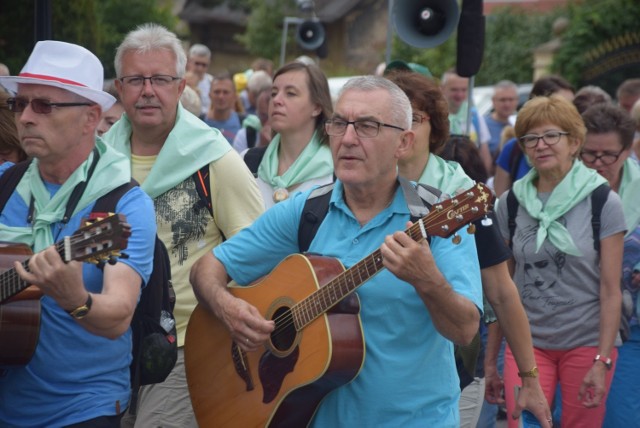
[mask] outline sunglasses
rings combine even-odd
[[[73,102],[63,103],[53,103],[45,99],[36,98],[29,100],[25,98],[15,97],[17,98],[9,98],[6,102],[10,111],[17,113],[22,113],[30,103],[33,111],[39,114],[51,114],[53,107],[65,107],[86,106],[93,105],[90,103]]]

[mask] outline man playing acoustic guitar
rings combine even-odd
[[[0,78],[0,84],[16,95],[7,101],[8,107],[14,114],[22,147],[32,160],[29,164],[1,165],[0,172],[7,177],[23,165],[27,168],[0,214],[0,240],[25,244],[37,253],[24,265],[17,262],[1,275],[0,295],[9,296],[18,283],[34,284],[42,291],[39,342],[27,366],[11,367],[0,361],[4,374],[0,379],[0,426],[9,427],[119,427],[120,415],[127,408],[130,392],[131,331],[129,327],[142,284],[147,281],[151,271],[156,228],[152,201],[139,187],[132,188],[119,201],[116,208],[121,223],[112,223],[105,231],[83,228],[86,232],[76,233],[91,212],[96,200],[130,180],[130,167],[127,158],[94,136],[102,113],[110,108],[116,99],[102,90],[103,68],[98,58],[81,46],[55,41],[40,41],[35,47],[20,75]],[[73,261],[99,254],[103,248],[125,241],[114,250],[126,247],[127,260],[100,267]],[[15,325],[15,318],[0,324],[2,329],[11,328],[26,335],[27,329]],[[3,353],[19,346],[17,340],[0,342]],[[6,315],[9,303],[2,300],[0,315]]]
[[[474,196],[451,211],[439,210],[439,203],[421,221],[409,227],[417,236],[402,232],[410,220],[408,189],[398,183],[397,160],[413,143],[411,104],[402,90],[383,77],[367,76],[350,80],[341,91],[333,118],[326,122],[337,177],[327,212],[308,251],[336,258],[349,270],[329,281],[322,278],[330,267],[300,255],[286,257],[299,251],[297,238],[302,209],[311,192],[303,192],[265,212],[256,222],[203,257],[191,270],[191,280],[201,305],[214,313],[199,330],[201,311],[196,310],[187,331],[187,373],[194,410],[201,426],[305,425],[297,415],[307,415],[314,427],[360,426],[409,427],[418,426],[459,427],[458,399],[460,392],[451,343],[468,344],[476,333],[482,306],[480,274],[473,236],[464,236],[459,245],[435,235],[477,200],[487,200],[485,192]],[[286,291],[287,285],[298,282],[309,262],[317,270],[306,277],[322,286],[308,298],[295,296],[302,283]],[[229,345],[220,345],[219,359],[203,336],[190,350],[190,336],[200,332],[215,331],[217,336],[228,336]],[[357,318],[357,302],[341,307],[343,297],[364,281],[357,294],[361,306]],[[227,274],[239,284],[247,285],[274,271],[254,287],[227,288]],[[222,391],[222,402],[211,394],[201,394],[205,387]],[[275,289],[272,303],[262,301],[268,289]]]

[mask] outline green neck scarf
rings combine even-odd
[[[33,160],[15,189],[28,207],[33,196],[34,203],[34,216],[31,227],[8,227],[0,224],[0,240],[25,243],[31,246],[35,252],[41,251],[54,243],[51,229],[51,225],[58,222],[63,218],[69,198],[76,185],[86,180],[89,169],[93,161],[93,151],[88,157],[70,176],[55,194],[51,197],[39,173],[37,159]],[[94,171],[72,215],[74,215],[91,204],[97,199],[115,188],[130,181],[130,164],[127,158],[120,153],[103,143],[100,138],[96,138],[96,147],[100,156]]]
[[[467,101],[464,101],[461,105],[459,109],[455,114],[449,112],[450,130],[450,134],[456,134],[460,135],[465,134],[466,129],[463,129],[466,125],[468,105]]]
[[[627,236],[637,228],[640,223],[640,167],[635,160],[628,158],[625,162],[623,168],[623,173],[618,192],[622,202],[627,228]]]
[[[458,190],[462,189],[466,189],[473,185],[473,181],[468,177],[462,168],[457,162],[451,161],[447,161],[440,157],[430,153],[427,164],[419,180],[419,183],[427,184],[440,190],[450,195],[455,195]]]
[[[321,143],[316,130],[311,140],[295,161],[282,176],[278,176],[278,151],[280,144],[280,134],[276,135],[266,149],[263,159],[258,168],[258,177],[273,187],[287,189],[297,184],[328,175],[333,173],[333,163],[330,148],[326,145]]]
[[[152,199],[171,189],[189,177],[200,168],[218,159],[231,150],[231,146],[217,129],[212,128],[194,115],[186,114],[184,108],[178,103],[175,125],[165,141],[150,172],[141,187]],[[131,156],[131,140],[132,130],[131,123],[126,114],[104,135],[105,141],[129,157]]]
[[[242,123],[242,128],[252,127],[253,128],[259,132],[262,128],[262,124],[258,116],[252,114],[248,114],[245,118]]]
[[[558,185],[554,188],[545,206],[539,198],[534,182],[538,177],[538,172],[534,169],[530,170],[523,178],[514,182],[513,187],[514,194],[519,202],[534,219],[538,220],[539,226],[536,239],[536,253],[546,238],[561,251],[571,255],[578,256],[582,255],[574,243],[567,229],[557,220],[581,201],[590,195],[596,187],[608,182],[594,170],[586,167],[582,162],[574,161],[571,169]]]

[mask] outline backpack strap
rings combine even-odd
[[[512,250],[512,244],[516,226],[516,217],[518,209],[519,203],[513,192],[513,190],[509,190],[507,197],[508,224],[509,232],[509,246]]]
[[[211,191],[210,184],[210,175],[209,164],[206,164],[197,171],[192,175],[193,181],[194,179],[196,189],[200,198],[200,205],[207,208],[212,218],[214,217],[212,205]]]
[[[310,194],[306,201],[302,212],[298,230],[298,246],[301,253],[306,252],[309,248],[310,244],[315,236],[320,225],[326,216],[328,209],[332,191],[334,187],[334,183],[330,183],[313,190]]]
[[[591,195],[592,211],[592,225],[594,248],[598,254],[598,257],[600,254],[600,242],[601,214],[603,207],[607,200],[610,189],[607,183],[603,183],[594,190]]]
[[[509,172],[512,183],[516,181],[519,167],[521,161],[523,157],[523,152],[519,145],[516,141],[512,150],[510,154],[509,161]]]
[[[0,177],[0,213],[1,213],[16,187],[25,173],[31,162],[31,159],[29,159],[18,163],[8,168]]]
[[[246,136],[247,146],[249,149],[253,148],[256,144],[257,131],[256,128],[249,126],[245,127],[246,132]]]
[[[116,207],[118,202],[121,198],[125,194],[131,189],[139,185],[137,181],[132,179],[127,183],[123,184],[97,199],[92,210],[93,213],[103,213],[107,215],[116,211]]]
[[[427,215],[432,205],[436,203],[442,194],[440,190],[428,185],[420,183],[415,186],[410,182],[404,178],[399,176],[398,179],[402,188],[411,216],[411,221],[415,223],[423,217]]]
[[[244,158],[245,163],[248,167],[255,177],[257,177],[258,168],[264,155],[266,151],[267,147],[255,147],[250,149],[245,153]]]

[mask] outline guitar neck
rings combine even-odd
[[[31,285],[24,281],[18,274],[15,268],[10,268],[0,274],[0,303],[2,303],[29,287]],[[64,241],[55,244],[56,249],[61,256],[64,261],[65,259],[65,250]],[[28,265],[30,258],[29,258],[21,262],[22,267],[27,271],[29,271]]]
[[[490,211],[494,198],[492,192],[481,183],[452,198],[434,205],[429,213],[404,231],[416,242],[426,238],[427,234],[443,237],[448,237],[469,222],[482,217]],[[291,308],[296,328],[300,330],[330,309],[383,269],[383,262],[381,253],[378,249],[336,277],[328,283]]]
[[[382,256],[380,250],[376,250],[375,252],[366,257],[300,302],[291,309],[297,329],[301,330],[319,316],[330,309],[383,269]]]

